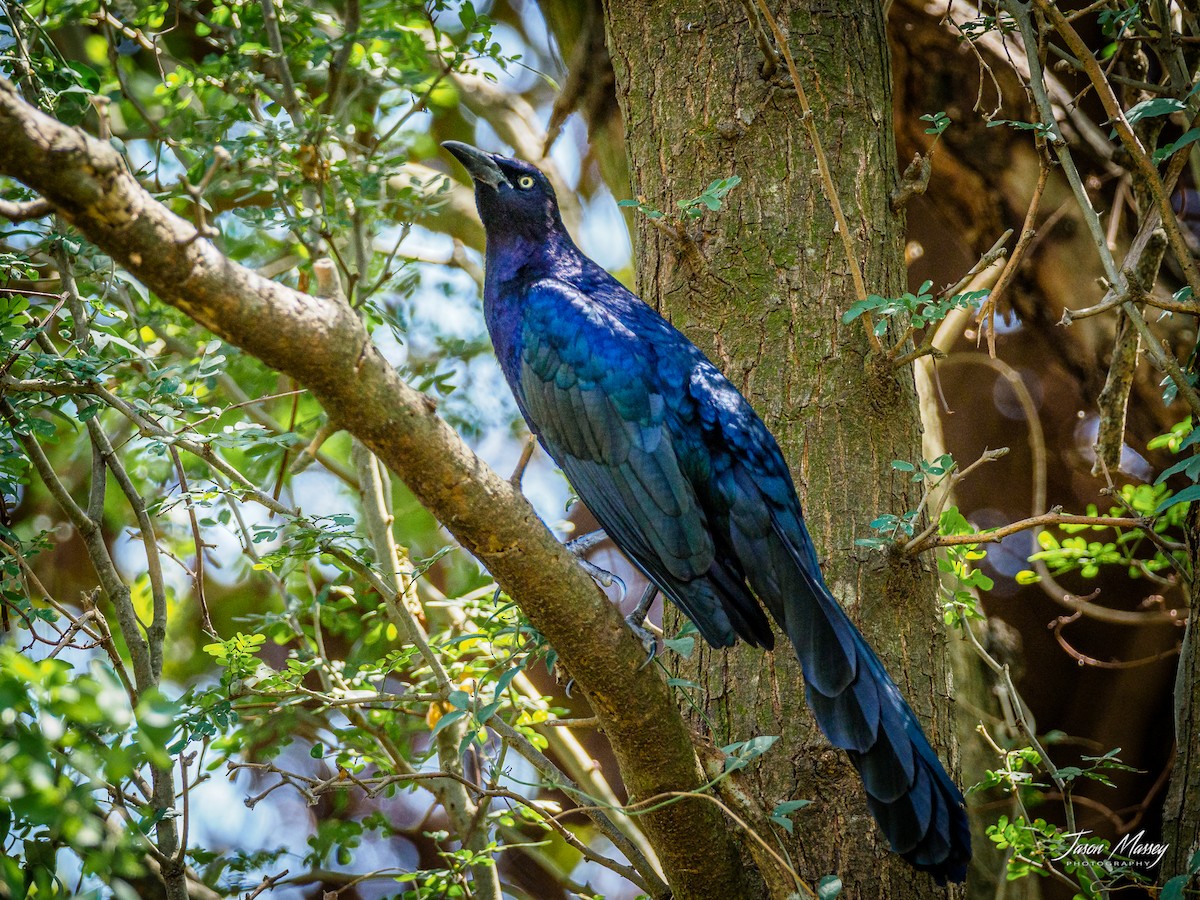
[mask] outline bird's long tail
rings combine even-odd
[[[822,731],[835,746],[845,749],[861,775],[871,812],[896,853],[918,869],[928,871],[939,884],[963,881],[972,850],[963,796],[938,759],[915,716],[875,653],[825,586],[811,548],[799,548],[780,534],[799,579],[783,578],[777,587],[786,589],[772,609],[795,649],[805,676],[807,700]]]

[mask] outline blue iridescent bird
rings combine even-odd
[[[713,647],[729,647],[739,638],[770,650],[775,640],[765,609],[789,638],[801,664],[808,704],[827,739],[846,751],[862,777],[869,807],[894,851],[941,883],[964,880],[971,849],[963,796],[941,764],[916,718],[876,655],[826,587],[788,468],[776,441],[743,396],[686,337],[577,248],[563,225],[553,189],[545,176],[529,163],[488,153],[455,141],[442,145],[470,172],[486,237],[484,314],[500,365],[530,428],[621,551],[687,616]]]

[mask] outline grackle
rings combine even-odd
[[[941,883],[964,880],[971,844],[962,794],[939,762],[916,718],[877,656],[826,587],[788,468],[776,441],[743,396],[686,337],[577,248],[563,225],[553,189],[544,175],[529,163],[487,153],[461,142],[442,144],[469,171],[486,236],[485,320],[504,375],[530,428],[623,554],[686,614],[713,647],[730,647],[738,638],[770,650],[775,639],[763,606],[788,637],[803,668],[806,698],[822,731],[834,745],[845,750],[861,775],[870,809],[894,851]]]

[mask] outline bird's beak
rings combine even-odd
[[[455,141],[446,141],[440,145],[446,149],[466,168],[472,179],[496,189],[502,184],[511,188],[511,184],[500,168],[493,160],[490,155],[470,145]]]

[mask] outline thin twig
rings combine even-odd
[[[195,561],[193,571],[193,584],[201,614],[201,628],[208,635],[219,640],[219,636],[212,623],[207,601],[205,585],[205,550],[207,545],[204,543],[182,460],[175,446],[168,446],[184,500],[192,533],[195,552]]]
[[[678,802],[685,799],[696,799],[706,801],[716,806],[751,838],[757,844],[793,879],[797,887],[806,892],[812,900],[817,900],[818,895],[799,875],[792,866],[753,829],[721,800],[706,793],[691,791],[673,791],[656,794],[643,800],[625,805],[623,809],[627,814],[634,815],[643,814],[663,805]]]
[[[999,300],[1007,287],[1011,284],[1022,261],[1036,234],[1036,222],[1041,200],[1047,184],[1051,168],[1044,137],[1038,134],[1035,138],[1039,162],[1039,175],[1022,227],[1020,236],[1012,254],[979,312],[980,332],[986,332],[989,356],[995,357],[995,314]]]
[[[24,201],[12,201],[0,200],[0,218],[8,219],[12,223],[19,223],[48,216],[54,209],[48,201],[39,198],[34,200]]]
[[[1083,653],[1072,646],[1062,634],[1063,628],[1079,619],[1082,613],[1078,611],[1069,615],[1058,616],[1046,626],[1052,631],[1057,642],[1079,665],[1110,670],[1124,670],[1137,668],[1179,655],[1182,649],[1182,641],[1177,641],[1173,647],[1152,655],[1132,660],[1118,661],[1103,661]]]
[[[1016,521],[989,531],[968,534],[936,535],[931,536],[908,552],[917,553],[943,546],[955,546],[985,543],[997,543],[1012,534],[1049,525],[1083,525],[1103,527],[1136,528],[1146,529],[1150,527],[1151,519],[1104,516],[1093,516],[1066,514],[1052,511],[1044,514]]]
[[[60,295],[54,307],[32,328],[29,336],[14,350],[0,367],[0,377],[4,376],[14,363],[21,353],[25,351],[36,338],[38,334],[44,330],[49,323],[67,301],[68,296],[65,292]]]
[[[759,70],[760,76],[765,80],[770,80],[775,74],[778,69],[779,58],[767,35],[751,0],[741,0],[747,16],[748,22],[763,57],[763,62]]]
[[[1065,42],[1082,65],[1133,164],[1135,172],[1153,198],[1167,233],[1169,244],[1195,296],[1200,297],[1200,273],[1182,232],[1157,170],[1128,121],[1098,61],[1063,13],[1050,0],[1032,0]]]
[[[274,0],[259,0],[263,14],[264,26],[272,52],[272,56],[283,93],[283,105],[295,127],[300,129],[303,125],[303,113],[300,107],[282,39]]]

